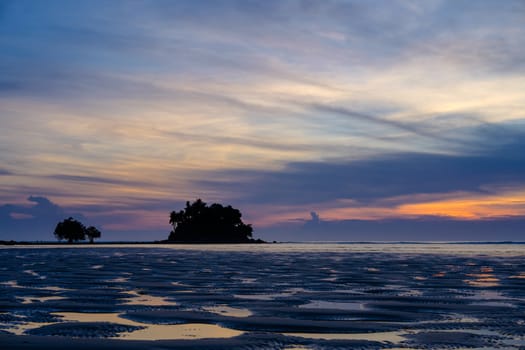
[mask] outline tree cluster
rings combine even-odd
[[[71,217],[58,223],[55,229],[54,234],[59,240],[66,240],[70,243],[85,240],[87,236],[92,244],[94,239],[101,237],[101,233],[96,227],[92,226],[86,227],[80,222],[76,220]]]
[[[241,218],[242,214],[239,210],[232,207],[214,203],[209,206],[199,198],[194,203],[186,202],[186,208],[180,211],[172,211],[170,215],[170,224],[174,225],[167,241],[186,243],[244,243],[253,242],[252,235],[253,230],[250,224],[244,224]]]

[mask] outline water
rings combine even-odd
[[[367,253],[426,254],[484,255],[497,256],[525,256],[525,243],[450,243],[446,242],[424,243],[410,243],[396,242],[374,243],[330,242],[311,242],[307,243],[252,244],[238,244],[234,245],[222,244],[217,245],[209,244],[194,245],[190,244],[135,244],[131,245],[123,244],[97,244],[96,248],[152,248],[178,250],[203,251],[246,252],[290,253],[297,252],[311,253],[318,252],[327,252],[342,253],[346,252]],[[60,245],[45,244],[47,245],[15,246],[0,246],[0,249],[61,249],[65,248],[72,249],[93,249],[93,246],[84,244]]]
[[[306,349],[319,347],[404,348],[517,348],[525,346],[525,244],[371,244],[317,243],[309,244],[220,245],[126,245],[28,246],[0,248],[0,331],[22,337],[33,334],[54,337],[119,339],[124,342],[133,340],[184,341],[191,339],[197,346],[207,338],[220,340],[225,348],[254,344],[261,348]]]

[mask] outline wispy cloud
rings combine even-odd
[[[411,153],[397,153],[350,161],[342,159],[322,162],[304,162],[290,163],[282,170],[245,170],[212,172],[209,176],[210,180],[200,181],[198,185],[213,188],[219,188],[240,200],[251,203],[297,206],[303,208],[343,200],[353,200],[354,212],[366,212],[368,206],[375,207],[380,216],[386,214],[379,208],[397,206],[420,194],[446,194],[457,192],[482,194],[486,195],[492,186],[509,184],[520,188],[525,186],[525,160],[520,150],[524,147],[523,142],[523,131],[509,130],[506,142],[494,141],[491,148],[489,144],[481,144],[476,153],[459,155]],[[387,199],[395,198],[403,195],[404,200],[388,203]],[[395,215],[396,211],[389,211],[386,215]],[[498,133],[503,129],[496,128],[493,132]],[[493,134],[486,129],[483,133]],[[497,195],[496,189],[492,196]]]
[[[175,203],[200,196],[212,200],[231,200],[250,209],[274,204],[280,210],[247,209],[255,221],[287,220],[298,213],[339,207],[351,216],[359,209],[368,217],[383,216],[410,196],[484,193],[486,186],[521,185],[523,177],[523,126],[525,98],[523,3],[519,1],[330,1],[219,1],[75,2],[57,0],[46,2],[9,1],[0,4],[0,164],[0,203],[17,202],[31,193],[44,193],[62,206],[101,217],[106,225],[124,228],[124,217],[134,211],[147,227],[154,227],[146,210],[158,215]]]
[[[46,177],[53,179],[65,181],[78,182],[85,182],[93,184],[107,184],[118,185],[135,186],[139,187],[142,186],[146,186],[146,182],[142,182],[130,181],[113,177],[86,176],[75,175],[55,174],[57,175],[47,175]]]
[[[399,120],[383,118],[379,116],[352,110],[343,107],[317,104],[312,106],[314,110],[324,113],[339,115],[347,117],[350,125],[355,124],[356,121],[366,124],[372,124],[372,125],[409,133],[409,137],[421,137],[441,142],[448,142],[459,145],[465,144],[467,141],[458,137],[454,138],[449,135],[444,134],[438,130],[432,130],[434,126],[429,123],[425,123],[410,121],[399,121]]]
[[[525,223],[525,216],[506,218],[495,218],[475,221],[438,217],[429,217],[417,219],[405,218],[393,218],[381,220],[346,220],[324,221],[321,215],[320,223],[314,225],[306,219],[299,224],[270,228],[266,231],[267,240],[290,241],[320,241],[320,236],[323,241],[414,241],[418,242],[425,241],[473,241],[477,242],[484,241],[491,242],[504,240],[522,242],[522,228]],[[498,235],[493,234],[498,231]]]

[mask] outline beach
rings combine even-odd
[[[517,349],[525,346],[525,244],[503,244],[311,243],[305,244],[222,245],[102,245],[1,247],[0,254],[3,263],[0,269],[0,341],[6,349],[90,349],[174,349],[195,348],[218,349],[246,348],[255,349],[340,349],[344,348],[377,349],[450,349]]]

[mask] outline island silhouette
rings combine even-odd
[[[245,224],[242,220],[242,215],[240,211],[230,205],[226,206],[216,203],[208,205],[200,199],[198,199],[192,203],[186,201],[186,206],[183,210],[170,212],[170,223],[174,228],[170,233],[167,242],[170,243],[262,243],[262,240],[256,240],[252,238],[253,229],[250,224]]]
[[[179,211],[172,211],[169,216],[169,223],[174,227],[166,240],[154,241],[114,241],[106,242],[102,244],[160,244],[171,243],[212,244],[227,243],[231,244],[248,243],[266,243],[264,240],[252,238],[253,230],[251,224],[245,224],[242,220],[242,214],[239,209],[234,208],[230,205],[225,206],[218,203],[208,205],[200,198],[191,203],[187,200],[185,208]],[[83,223],[72,216],[57,223],[53,234],[60,244],[71,244],[88,239],[91,244],[103,235],[100,230],[93,226],[86,227]],[[21,244],[26,245],[39,244],[43,245],[50,244],[57,244],[47,241],[30,242],[16,241],[6,241],[0,240],[0,245],[14,245]]]

